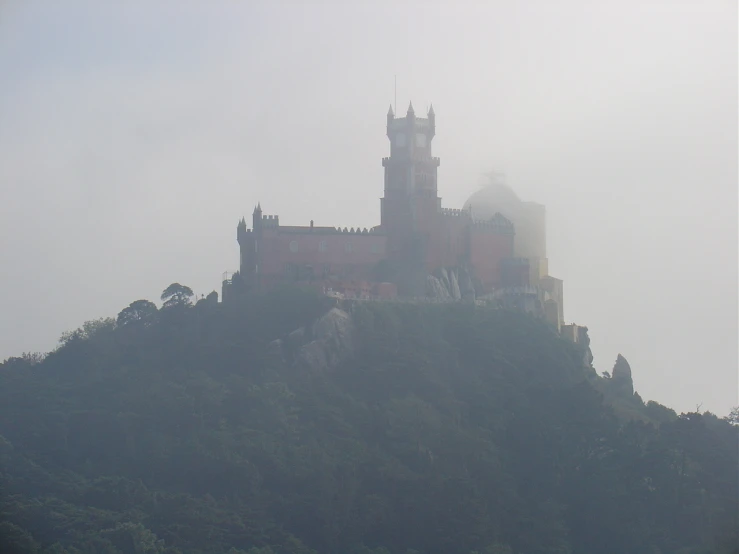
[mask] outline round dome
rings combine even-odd
[[[473,218],[485,220],[494,217],[498,212],[512,222],[515,230],[514,249],[516,256],[531,258],[546,259],[545,213],[544,206],[531,202],[523,202],[509,186],[500,182],[496,182],[485,186],[471,195],[464,205],[464,209],[471,210]]]
[[[511,219],[512,213],[521,202],[520,198],[509,186],[502,183],[495,183],[485,186],[471,195],[465,203],[463,208],[467,210],[472,208],[473,217],[485,219],[492,217],[498,212]]]

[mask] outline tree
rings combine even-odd
[[[114,330],[116,326],[116,321],[112,318],[100,318],[98,319],[86,321],[81,327],[73,331],[63,332],[59,340],[62,346],[78,340],[88,340],[97,335]]]
[[[162,308],[170,308],[176,306],[187,306],[191,305],[191,298],[194,294],[191,288],[177,283],[172,283],[164,290],[161,296],[161,299],[164,303]]]
[[[147,300],[142,299],[133,302],[119,313],[117,317],[117,325],[122,326],[133,323],[139,322],[145,326],[150,325],[156,318],[158,310],[155,304]]]
[[[729,415],[724,418],[726,421],[733,425],[739,425],[739,406],[735,406],[731,411]]]

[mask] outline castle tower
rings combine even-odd
[[[262,237],[263,228],[261,204],[258,204],[255,208],[252,215],[252,230],[247,229],[246,221],[243,217],[237,227],[237,238],[240,249],[240,274],[245,283],[249,285],[253,285],[257,284],[258,277],[259,257],[260,254],[258,246],[259,242]]]
[[[384,176],[384,196],[381,200],[381,227],[388,235],[388,254],[392,257],[408,259],[409,255],[423,259],[423,251],[441,208],[441,202],[437,190],[437,171],[440,161],[432,156],[432,141],[435,135],[435,114],[432,106],[425,118],[417,117],[410,102],[405,118],[396,118],[391,107],[387,115],[387,135],[391,145],[390,157],[383,158]]]

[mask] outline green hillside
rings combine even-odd
[[[737,427],[726,418],[696,413],[677,415],[656,403],[645,404],[616,378],[607,379],[582,365],[583,352],[536,320],[520,314],[459,304],[365,303],[342,307],[351,313],[351,341],[342,343],[315,323],[333,307],[327,298],[289,289],[231,304],[218,304],[209,299],[190,307],[186,295],[170,294],[163,310],[138,302],[115,319],[90,322],[63,337],[60,347],[46,357],[11,358],[0,365],[0,553],[245,553],[540,554],[737,553]],[[331,357],[315,349],[319,331],[333,350]]]

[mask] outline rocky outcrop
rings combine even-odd
[[[445,301],[451,300],[451,295],[442,280],[432,275],[427,275],[426,280],[426,297],[436,300]]]
[[[280,339],[275,340],[270,342],[267,346],[267,354],[268,358],[281,363],[286,363],[287,361],[286,351],[284,341]]]
[[[426,297],[440,301],[467,300],[474,300],[475,296],[474,288],[468,271],[463,268],[441,268],[436,275],[427,275],[426,280]]]
[[[283,338],[272,341],[267,345],[267,354],[269,358],[282,364],[292,365],[317,371],[329,370],[334,368],[353,355],[356,342],[356,331],[350,315],[346,312],[338,308],[333,308],[317,320],[307,329],[303,327],[296,329]]]
[[[582,346],[583,350],[583,365],[588,368],[593,368],[593,364],[594,358],[592,351],[590,347],[590,340],[587,327],[578,327],[578,333],[577,342]]]
[[[356,331],[350,315],[346,312],[338,308],[333,308],[314,323],[310,331],[311,340],[300,345],[296,352],[295,363],[313,370],[331,370],[352,356],[356,341]],[[299,337],[305,338],[305,332],[299,333],[295,331],[289,336],[295,339]]]
[[[450,294],[454,300],[461,300],[462,296],[461,295],[460,288],[458,282],[457,271],[451,271],[450,278]]]
[[[632,372],[628,361],[619,353],[612,371],[612,378],[614,386],[632,396],[634,391],[633,386]]]
[[[466,267],[461,267],[458,272],[458,280],[461,296],[463,300],[467,300],[474,301],[476,297],[476,291],[470,274]]]

